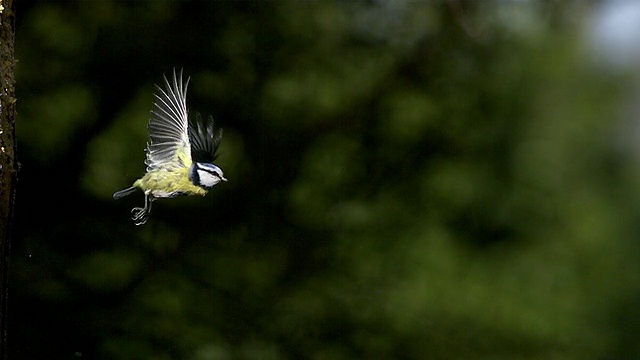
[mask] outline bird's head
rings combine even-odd
[[[211,163],[206,163],[194,162],[191,166],[189,173],[189,180],[194,184],[201,187],[206,190],[211,189],[221,181],[228,181],[224,178],[223,171],[219,167]]]

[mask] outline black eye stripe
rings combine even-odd
[[[213,170],[201,167],[199,167],[199,170],[201,170],[215,176],[219,178],[221,178],[220,174]]]

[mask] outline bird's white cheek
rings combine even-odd
[[[212,187],[218,183],[219,182],[219,178],[215,176],[214,176],[208,172],[200,170],[198,170],[199,180],[200,178],[200,184],[206,187]]]

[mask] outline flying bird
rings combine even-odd
[[[177,76],[174,68],[172,83],[164,75],[165,87],[156,86],[155,99],[148,126],[149,138],[146,149],[146,174],[134,182],[132,186],[114,193],[113,198],[117,200],[133,193],[139,189],[143,191],[145,196],[144,207],[134,207],[131,212],[132,219],[137,226],[147,222],[152,204],[156,199],[190,195],[204,195],[221,181],[226,181],[222,170],[213,163],[217,156],[217,151],[222,138],[222,129],[215,135],[213,118],[209,117],[205,122],[197,112],[194,120],[189,120],[186,97],[189,78],[183,83],[182,70]]]

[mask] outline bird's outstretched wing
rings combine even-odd
[[[149,140],[146,151],[146,159],[147,171],[155,170],[161,168],[167,168],[190,166],[185,160],[191,161],[191,146],[189,142],[189,136],[188,113],[186,103],[186,95],[189,78],[183,83],[181,70],[177,76],[174,68],[172,84],[165,76],[165,88],[156,85],[155,99],[148,127],[149,133]]]
[[[213,119],[210,115],[205,123],[199,113],[196,113],[196,121],[189,124],[189,138],[191,146],[191,157],[193,162],[208,163],[212,163],[217,157],[217,150],[221,141],[222,135],[222,129],[219,130],[217,137],[214,132],[214,123]]]

